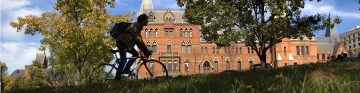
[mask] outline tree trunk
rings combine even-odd
[[[77,54],[75,66],[76,66],[76,77],[75,84],[77,87],[80,83],[81,79],[81,63],[80,56],[81,55]]]
[[[259,56],[259,58],[261,62],[261,65],[264,69],[266,66],[266,55],[267,54],[263,53]]]

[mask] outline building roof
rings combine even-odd
[[[19,77],[24,77],[25,72],[24,69],[17,69],[9,76],[13,79],[15,79]]]
[[[163,10],[149,11],[151,12],[147,15],[152,16],[152,14],[155,18],[153,22],[149,22],[149,24],[160,24],[165,23],[165,14],[170,13],[173,17],[175,21],[174,20],[175,25],[177,23],[188,23],[183,19],[184,17],[183,18],[184,14],[184,11],[179,10],[175,10],[167,9],[168,10]]]

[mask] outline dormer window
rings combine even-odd
[[[173,15],[169,12],[165,14],[164,19],[166,23],[172,23],[174,19]]]
[[[154,22],[156,18],[155,17],[153,12],[151,11],[150,10],[149,17],[149,22]]]

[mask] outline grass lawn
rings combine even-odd
[[[18,89],[12,92],[34,92],[39,93],[43,92],[48,93],[58,92],[65,93],[63,92],[72,93],[78,91],[82,93],[127,93],[125,92],[134,93],[140,92],[141,93],[262,93],[266,92],[285,93],[294,93],[292,92],[301,93],[356,93],[360,91],[360,62],[339,62],[335,63],[321,63],[305,65],[289,66],[283,68],[271,69],[263,69],[243,72],[233,71],[228,71],[216,74],[197,75],[187,76],[181,76],[173,78],[149,80],[133,81],[119,81],[106,83],[83,85],[79,87],[67,86],[54,88],[48,87],[30,90],[26,89]]]

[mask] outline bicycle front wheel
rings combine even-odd
[[[136,75],[137,79],[153,79],[157,78],[168,77],[168,72],[164,64],[163,65],[160,61],[156,60],[153,60],[151,59],[141,63],[136,72]]]

